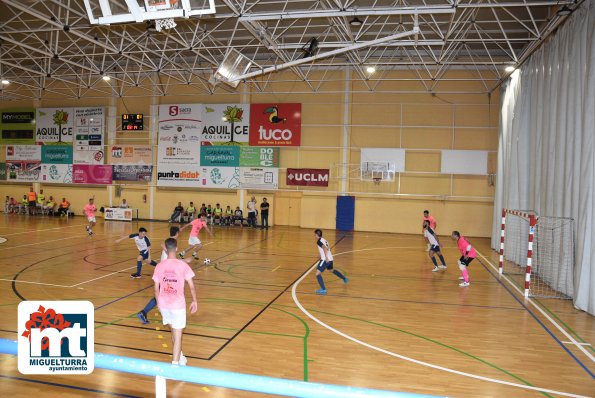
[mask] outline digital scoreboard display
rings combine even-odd
[[[122,114],[122,130],[143,130],[143,114]]]

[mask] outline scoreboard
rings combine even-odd
[[[136,130],[138,131],[143,130],[144,126],[143,125],[143,114],[122,114],[122,130]]]

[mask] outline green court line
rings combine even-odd
[[[587,344],[587,342],[576,332],[561,319],[553,312],[543,303],[540,300],[536,299],[532,299],[536,302],[546,311],[551,315],[558,321],[573,335],[581,342]],[[586,346],[590,351],[595,352],[595,350],[591,345],[587,345],[589,346]]]
[[[565,329],[583,343],[587,343],[582,337],[569,326],[552,311],[543,303],[539,300],[535,298],[530,298],[538,303],[541,307],[551,315],[563,325]],[[520,289],[524,289],[524,285],[520,285],[514,278],[510,277],[508,279],[516,286]],[[595,352],[595,349],[590,345],[585,347],[587,347],[590,351]]]
[[[410,332],[401,329],[386,325],[380,323],[346,315],[336,314],[332,313],[308,308],[309,311],[334,316],[354,320],[389,329],[403,333],[420,339],[425,340],[451,350],[478,361],[510,376],[526,385],[533,387],[533,385],[516,375],[501,368],[496,365],[457,348],[440,342],[427,337]],[[296,307],[292,306],[279,305],[279,306],[297,309]],[[552,396],[544,392],[539,392],[548,397],[553,398]]]

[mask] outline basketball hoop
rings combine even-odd
[[[371,180],[373,180],[374,185],[380,185],[380,183],[382,180],[382,178],[380,177],[375,177]]]
[[[166,18],[164,19],[159,19],[155,21],[155,27],[156,31],[161,32],[162,29],[168,30],[173,28],[177,26],[173,18]]]

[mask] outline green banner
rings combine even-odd
[[[0,163],[0,181],[4,181],[7,180],[6,163]]]
[[[45,145],[41,147],[41,162],[45,164],[73,164],[73,146],[67,146]]]
[[[235,167],[239,166],[240,146],[219,146],[203,145],[200,149],[200,166],[212,166]]]
[[[241,147],[240,154],[240,167],[279,167],[280,157],[280,147]]]
[[[0,113],[0,145],[13,144],[35,144],[35,108],[13,108],[15,109],[2,110]]]

